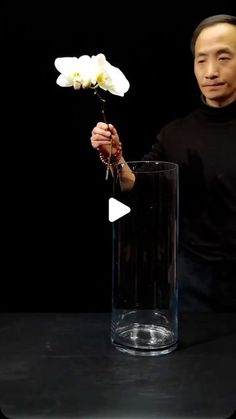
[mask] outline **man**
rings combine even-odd
[[[216,15],[203,20],[194,31],[191,42],[191,47],[194,57],[194,71],[201,94],[200,108],[185,117],[173,121],[162,128],[150,152],[142,158],[148,160],[162,160],[171,161],[179,165],[180,189],[180,211],[179,262],[178,267],[180,310],[215,311],[235,311],[236,307],[236,147],[236,17],[227,15]],[[109,147],[112,141],[112,165],[126,166],[121,147],[119,136],[115,128],[109,124],[99,123],[92,131],[91,142],[93,147],[99,151],[101,160],[107,164]],[[124,187],[130,187],[135,180],[131,172],[125,178],[121,171],[121,182]]]

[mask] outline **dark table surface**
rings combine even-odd
[[[87,418],[134,419],[165,418],[218,418],[225,419],[232,416],[236,406],[236,313],[199,314],[186,313],[180,317],[179,327],[180,333],[178,349],[170,354],[151,357],[141,357],[124,354],[113,347],[110,342],[110,313],[1,313],[0,318],[0,409],[8,418],[45,418]]]

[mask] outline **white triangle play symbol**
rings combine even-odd
[[[113,198],[110,198],[109,201],[109,221],[112,222],[113,222],[122,217],[131,211],[130,207]]]

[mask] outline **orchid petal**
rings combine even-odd
[[[61,73],[65,75],[72,74],[75,70],[77,65],[78,59],[79,58],[73,57],[65,57],[61,58],[57,58],[54,63],[57,70]]]
[[[61,87],[69,87],[73,86],[73,77],[69,78],[71,77],[66,77],[62,74],[60,75],[59,75],[56,81],[57,84]]]

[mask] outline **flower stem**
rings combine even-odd
[[[106,101],[101,96],[98,92],[97,87],[96,89],[95,87],[94,92],[98,97],[100,100],[102,104],[102,113],[104,122],[108,125],[108,122],[106,117],[105,108],[105,103]],[[109,153],[107,166],[105,179],[108,180],[110,168],[110,164],[112,151],[112,141],[111,141],[109,149]]]

